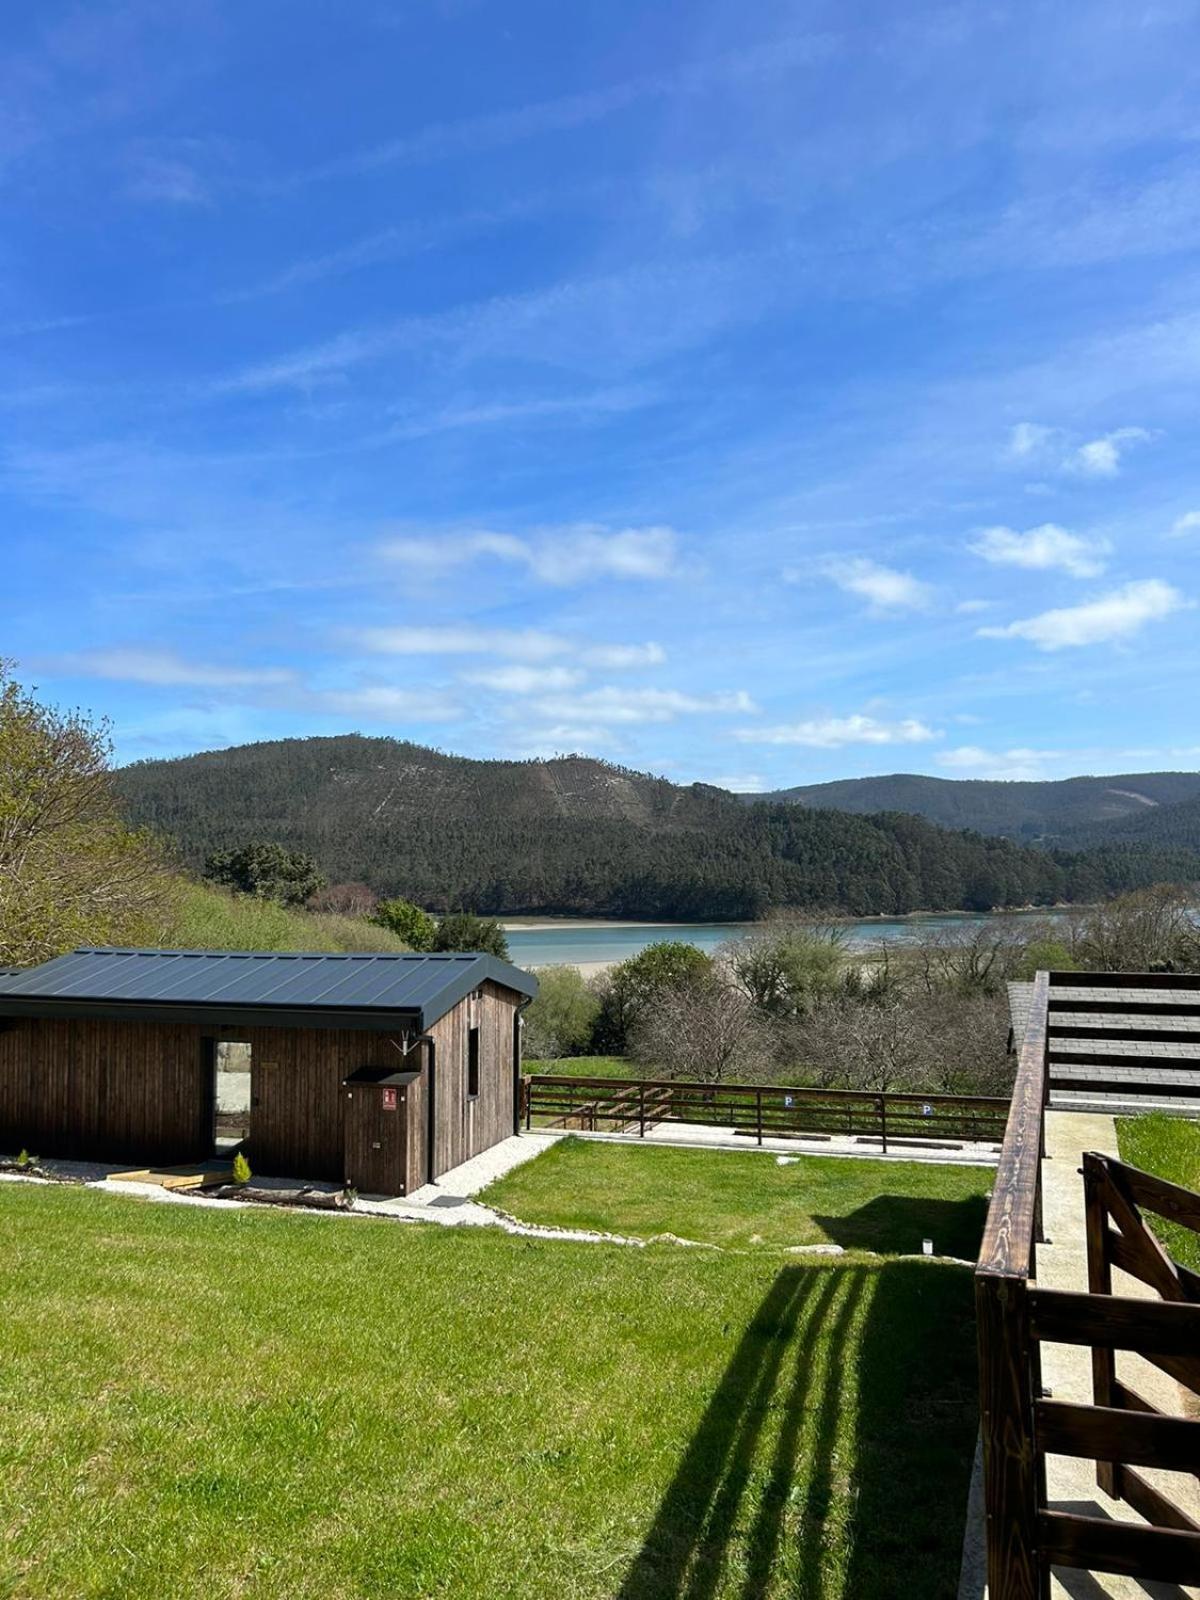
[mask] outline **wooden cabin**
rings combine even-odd
[[[209,1159],[216,1149],[217,1046],[224,1041],[249,1046],[250,1106],[246,1155],[256,1174],[343,1182],[367,1193],[403,1196],[512,1134],[519,1126],[520,1012],[537,991],[536,979],[507,963],[482,954],[311,954],[85,948],[20,973],[0,974],[0,1150],[144,1165],[175,1165]]]

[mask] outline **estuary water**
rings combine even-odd
[[[649,924],[621,922],[597,922],[593,924],[565,919],[559,923],[548,920],[523,924],[515,922],[506,923],[511,958],[517,965],[534,967],[555,964],[566,964],[592,968],[619,962],[659,940],[682,940],[710,952],[732,939],[763,928],[764,924],[696,923]],[[893,919],[873,918],[839,921],[852,947],[864,948],[882,940],[903,941],[921,937],[935,930],[967,930],[982,923],[1015,923],[1054,915],[1051,911],[975,914],[925,914]]]

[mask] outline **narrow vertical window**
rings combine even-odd
[[[467,1074],[467,1098],[474,1098],[478,1096],[480,1087],[480,1031],[478,1027],[472,1027],[468,1031]]]

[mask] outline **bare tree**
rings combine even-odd
[[[365,919],[373,916],[378,904],[378,897],[367,884],[359,882],[345,882],[325,886],[316,891],[307,902],[308,908],[315,912]]]
[[[771,1067],[776,1043],[770,1029],[743,992],[716,977],[681,984],[660,993],[654,1004],[640,1014],[633,1030],[631,1053],[636,1061],[668,1076],[714,1083],[759,1078]]]
[[[1103,971],[1200,971],[1200,929],[1196,917],[1197,889],[1171,885],[1161,885],[1120,896],[1073,916],[1069,935],[1072,956],[1081,968]]]
[[[859,1088],[879,1092],[906,1090],[933,1093],[1006,1093],[1011,1085],[1012,1065],[1006,1054],[1008,1022],[1005,1001],[997,995],[964,994],[947,991],[931,996],[918,989],[887,991],[874,1000],[844,999],[824,1004],[790,1030],[788,1041],[797,1076],[823,1087]]]

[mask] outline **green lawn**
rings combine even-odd
[[[776,1255],[592,1246],[383,1222],[160,1205],[80,1190],[0,1183],[0,1416],[0,1595],[28,1600],[348,1600],[540,1600],[749,1600],[750,1596],[860,1600],[953,1596],[976,1417],[970,1272],[944,1264],[843,1258],[798,1264]]]
[[[480,1198],[525,1221],[646,1237],[665,1233],[722,1246],[786,1246],[828,1242],[886,1253],[920,1253],[924,1237],[933,1239],[936,1253],[971,1260],[977,1256],[993,1169],[804,1155],[781,1167],[771,1155],[594,1142],[568,1137],[489,1187]]]
[[[1200,1123],[1159,1112],[1117,1119],[1118,1148],[1123,1161],[1167,1179],[1200,1193]],[[1153,1229],[1176,1260],[1200,1271],[1200,1235],[1173,1222],[1147,1213]]]

